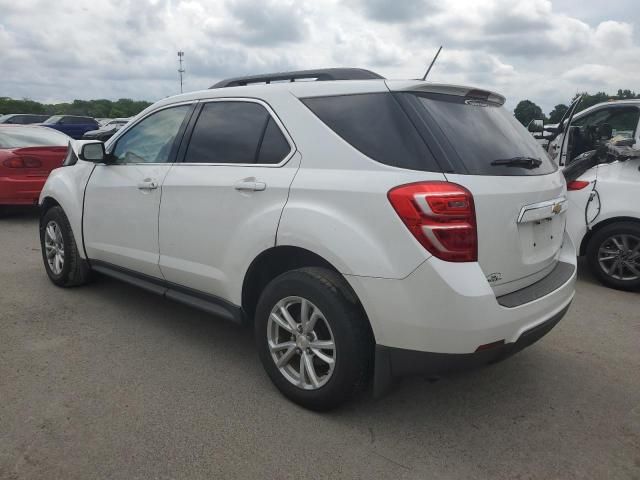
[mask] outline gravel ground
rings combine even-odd
[[[36,214],[25,212],[0,221],[0,478],[85,479],[255,478],[536,479],[640,479],[640,294],[614,291],[601,287],[582,269],[574,304],[565,319],[543,340],[502,364],[432,382],[421,379],[407,379],[381,400],[365,397],[331,414],[313,414],[286,401],[272,386],[259,364],[249,331],[104,277],[85,287],[65,290],[54,287],[48,280],[41,265]]]

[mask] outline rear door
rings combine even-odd
[[[541,147],[518,121],[500,103],[484,99],[475,91],[471,96],[436,94],[403,94],[401,99],[408,111],[413,109],[415,121],[422,123],[421,130],[438,159],[448,159],[448,164],[444,166],[448,181],[462,185],[472,193],[475,205],[478,236],[478,261],[490,283],[498,295],[517,290],[539,280],[551,271],[557,263],[564,236],[567,204],[565,183],[563,177]]]
[[[162,203],[160,213],[160,267],[165,278],[171,282],[236,302],[231,291],[250,263],[260,252],[274,245],[278,222],[288,196],[289,187],[298,168],[299,160],[290,137],[273,111],[266,103],[257,100],[235,99],[204,102],[195,114],[180,155],[182,161],[175,164],[164,181]]]

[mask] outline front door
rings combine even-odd
[[[86,188],[83,222],[84,241],[87,254],[91,260],[97,260],[155,277],[162,278],[158,264],[159,249],[158,242],[158,217],[163,182],[172,164],[191,105],[181,105],[157,111],[146,117],[129,129],[111,146],[108,164],[96,165]]]

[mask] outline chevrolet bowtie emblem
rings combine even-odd
[[[552,212],[555,214],[559,214],[562,210],[562,205],[558,203],[555,203],[552,208]]]

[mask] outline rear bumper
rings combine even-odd
[[[496,296],[478,263],[450,263],[431,257],[405,278],[399,280],[345,275],[365,309],[375,337],[376,343],[387,347],[435,353],[456,354],[474,353],[479,346],[499,341],[506,343],[515,343],[524,332],[546,321],[566,308],[572,300],[575,292],[576,267],[577,261],[575,247],[566,233],[558,261],[567,265],[568,271],[564,276],[561,284],[555,284],[551,291],[543,290],[533,297],[517,292],[500,297]],[[523,299],[521,303],[513,302],[515,296]],[[540,290],[535,283],[530,289]]]
[[[0,205],[37,205],[40,193],[47,179],[47,176],[20,177],[2,176],[0,179]]]
[[[465,354],[450,354],[426,352],[388,347],[376,344],[375,358],[376,376],[375,383],[377,389],[383,389],[390,379],[394,377],[403,377],[416,375],[433,376],[451,372],[476,368],[500,361],[533,344],[549,332],[564,316],[568,310],[569,304],[565,308],[540,324],[522,333],[516,341],[511,343],[503,343],[488,349]]]
[[[499,360],[518,351],[547,333],[565,314],[574,296],[577,264],[575,248],[569,236],[565,234],[557,268],[542,280],[519,291],[497,298],[478,263],[447,263],[432,256],[406,278],[396,280],[345,275],[363,305],[371,324],[377,345],[375,381],[375,390],[380,391],[391,377],[415,374],[431,375]],[[487,350],[478,349],[490,344],[498,344]]]

